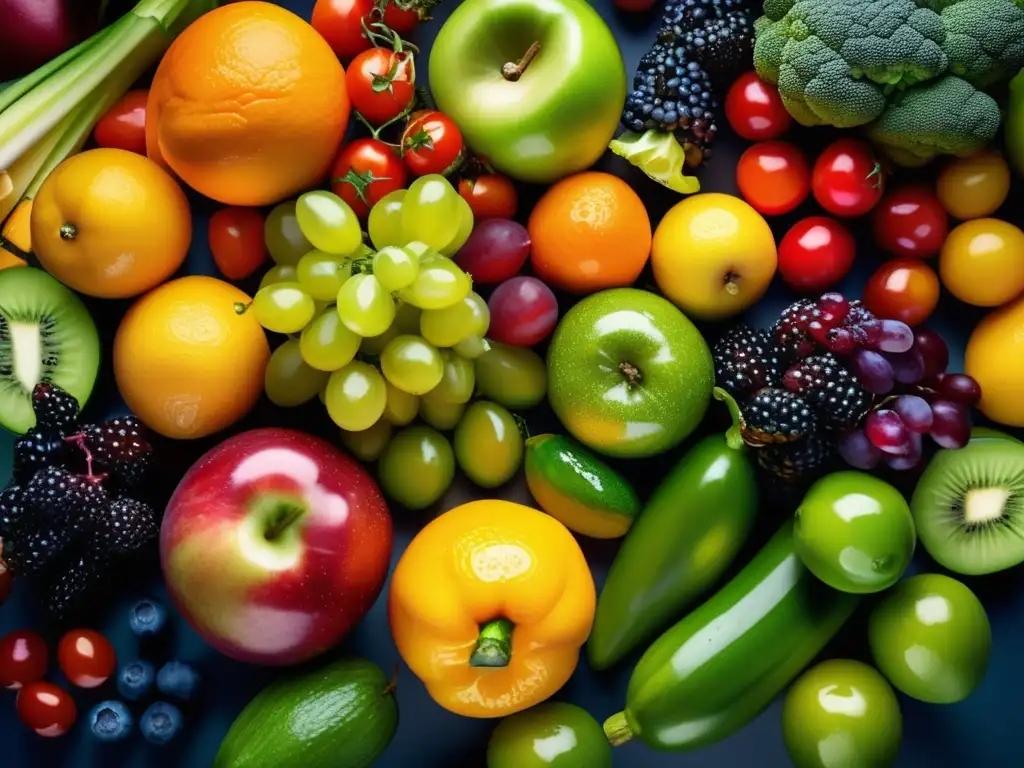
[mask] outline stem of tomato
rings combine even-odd
[[[487,623],[481,627],[476,645],[470,657],[469,664],[473,667],[488,667],[497,668],[509,666],[511,656],[511,635],[515,625],[506,619],[498,619]]]

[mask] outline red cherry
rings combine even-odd
[[[8,599],[12,590],[13,582],[13,578],[11,572],[4,561],[0,558],[0,606]]]
[[[64,689],[47,682],[35,682],[27,685],[17,694],[16,709],[21,722],[41,737],[55,737],[62,736],[70,730],[77,718],[77,710],[74,701]]]
[[[779,245],[778,268],[784,281],[796,291],[808,293],[819,293],[838,284],[848,273],[854,261],[856,248],[854,238],[842,224],[830,217],[816,216],[800,220],[786,234]]]
[[[58,645],[58,658],[59,664],[67,679],[74,685],[85,688],[94,688],[100,686],[113,674],[117,662],[115,650],[107,639],[95,631],[86,629],[75,629],[65,634]]]
[[[48,651],[44,639],[33,631],[19,630],[11,632],[0,638],[0,686],[13,690],[19,689],[26,685],[40,680],[45,676],[48,666]]]

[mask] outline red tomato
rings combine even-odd
[[[462,160],[464,146],[462,134],[450,118],[436,110],[423,110],[412,115],[410,121],[403,134],[401,141],[402,152],[404,161],[409,170],[416,176],[431,174],[447,174],[453,171]]]
[[[77,710],[73,699],[64,689],[47,682],[34,682],[20,690],[16,699],[16,709],[21,722],[41,737],[55,737],[62,736],[70,730],[77,717]]]
[[[879,246],[897,256],[928,258],[939,253],[949,233],[949,222],[948,215],[939,198],[931,189],[921,185],[913,185],[896,190],[885,197],[873,213],[873,226],[875,239]]]
[[[94,138],[100,147],[126,150],[146,156],[145,126],[148,90],[131,90],[110,109],[97,124],[94,131]]]
[[[484,174],[472,179],[462,179],[459,183],[459,193],[469,204],[474,214],[474,220],[478,222],[488,219],[514,219],[518,205],[518,194],[514,185],[507,177],[497,174]]]
[[[18,630],[9,633],[0,638],[0,686],[13,690],[18,689],[27,684],[40,680],[45,676],[48,666],[48,651],[44,639],[38,634],[32,631]]]
[[[866,307],[880,318],[898,320],[909,325],[917,325],[924,322],[933,312],[938,302],[940,290],[939,278],[931,267],[918,258],[892,260],[882,265],[870,278],[863,294],[863,300]]]
[[[402,9],[394,0],[390,0],[384,8],[383,17],[383,23],[402,37],[408,37],[416,28],[420,20],[417,10],[413,9]]]
[[[374,48],[357,55],[346,70],[346,85],[353,107],[372,125],[379,126],[399,116],[408,109],[414,98],[414,73],[412,67],[412,53],[395,51],[382,48]]]
[[[759,141],[779,138],[788,130],[792,122],[792,117],[786,109],[779,94],[777,87],[760,79],[755,71],[751,71],[740,76],[732,85],[727,95],[725,106],[725,110],[728,121],[734,131],[744,139]]]
[[[240,207],[228,207],[219,210],[212,215],[209,222],[208,235],[210,248],[215,264],[225,278],[235,281],[242,280],[253,274],[264,262],[268,255],[265,240],[264,228],[265,222],[263,215],[256,209]]]
[[[387,194],[405,187],[407,179],[407,170],[395,150],[377,139],[366,138],[356,140],[344,146],[332,169],[332,191],[346,201],[359,218],[365,218],[376,203]]]
[[[348,61],[358,54],[371,48],[372,44],[363,31],[362,21],[372,13],[374,8],[374,0],[317,0],[312,13],[311,24],[329,44],[339,58]]]
[[[117,661],[115,650],[108,640],[96,631],[85,629],[78,629],[67,632],[58,644],[58,660],[62,671],[71,684],[84,688],[94,688],[106,681],[115,670]]]
[[[885,189],[885,177],[869,145],[862,141],[854,139],[843,139],[830,144],[819,157],[814,167],[812,186],[814,195],[819,204],[831,214],[842,217],[857,217],[867,213],[880,201]]]
[[[783,280],[796,291],[807,293],[821,293],[839,283],[849,271],[853,263],[856,249],[854,238],[843,225],[831,218],[818,216],[804,219],[796,223],[786,234],[779,245],[778,268]]]
[[[779,215],[791,212],[809,196],[811,172],[806,158],[801,150],[794,145],[786,142],[771,141],[756,144],[747,149],[740,158],[737,168],[737,182],[742,195],[756,210],[766,215]]]

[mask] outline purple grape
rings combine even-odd
[[[855,351],[857,345],[853,334],[849,329],[843,328],[833,328],[826,331],[824,345],[832,352],[837,354],[846,355]]]
[[[944,398],[971,408],[980,401],[982,393],[980,385],[971,377],[965,374],[945,374],[939,379],[937,388],[940,395]]]
[[[890,353],[885,356],[892,366],[894,379],[899,383],[908,384],[914,384],[924,379],[925,363],[923,357],[918,351],[913,349],[904,353]]]
[[[823,346],[826,344],[826,340],[829,329],[824,324],[817,320],[813,320],[808,324],[807,331],[811,338],[819,344]]]
[[[923,357],[925,365],[924,378],[930,378],[946,371],[949,361],[949,351],[946,343],[939,334],[934,331],[926,329],[917,329],[915,332],[914,347]]]
[[[854,337],[859,346],[866,349],[877,349],[878,343],[881,337],[882,330],[880,321],[876,319],[872,319],[863,322],[853,328]]]
[[[901,353],[910,350],[914,341],[914,335],[911,327],[899,321],[889,320],[881,320],[881,333],[878,343],[878,349],[885,352]]]
[[[890,456],[886,458],[886,462],[889,467],[898,471],[904,471],[912,469],[920,465],[923,458],[923,442],[922,435],[917,433],[911,433],[909,443],[909,448],[905,454],[897,456]]]
[[[969,410],[962,405],[948,400],[939,399],[932,402],[931,406],[933,414],[933,425],[930,433],[933,440],[942,447],[948,449],[958,449],[966,445],[970,437],[971,423]]]
[[[865,433],[872,444],[882,451],[889,454],[903,455],[909,450],[910,438],[911,433],[898,414],[886,408],[870,412],[865,422]]]
[[[852,354],[851,365],[853,371],[867,391],[877,395],[886,394],[892,390],[894,385],[894,373],[891,363],[881,354],[871,350],[862,349]]]
[[[932,410],[927,401],[919,396],[911,395],[905,395],[897,398],[892,409],[897,413],[909,429],[915,433],[926,433],[931,429],[933,422]]]
[[[839,454],[847,464],[857,469],[869,470],[876,466],[882,457],[881,451],[873,445],[862,430],[852,430],[840,436],[837,445]]]
[[[454,262],[470,275],[476,284],[487,284],[500,283],[518,274],[530,255],[531,239],[527,229],[517,222],[499,219],[488,219],[478,223],[467,241],[454,257]]]
[[[850,305],[847,299],[841,294],[834,292],[823,294],[819,299],[817,305],[821,315],[821,323],[828,329],[836,327],[843,323],[849,313]]]

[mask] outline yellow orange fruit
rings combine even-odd
[[[31,211],[31,244],[42,267],[75,291],[101,298],[125,298],[139,295],[169,278],[183,263],[191,242],[192,224],[188,201],[176,181],[152,161],[135,153],[117,149],[95,149],[67,158],[47,177],[35,199]]]
[[[944,243],[940,256],[940,273],[944,286],[960,300],[976,306],[995,307],[1014,299],[1024,291],[1024,232],[1013,224],[993,218],[982,218],[963,223],[951,232]]]
[[[651,245],[651,224],[644,204],[625,181],[609,174],[598,172],[584,172],[564,179],[552,186],[537,203],[530,217],[528,227],[532,243],[531,261],[535,272],[545,283],[576,293],[589,293],[608,288],[632,285],[641,273],[649,257]]]
[[[1024,427],[1024,318],[1024,296],[990,313],[973,329],[966,348],[964,371],[975,379],[981,387],[982,395],[978,408],[986,416],[994,421],[1007,426]]]
[[[304,20],[284,8],[265,2],[240,2],[223,6],[199,18],[178,37],[164,56],[153,80],[147,106],[146,139],[148,156],[172,169],[185,183],[205,195],[228,205],[259,206],[276,203],[324,180],[344,135],[350,112],[343,67],[325,40]]]
[[[115,378],[124,402],[147,426],[159,433],[176,439],[199,438],[224,429],[247,414],[261,395],[270,350],[265,334],[252,312],[238,312],[238,305],[247,305],[251,298],[234,286],[212,277],[190,276],[171,281],[139,299],[127,312],[116,334],[113,353]]]

